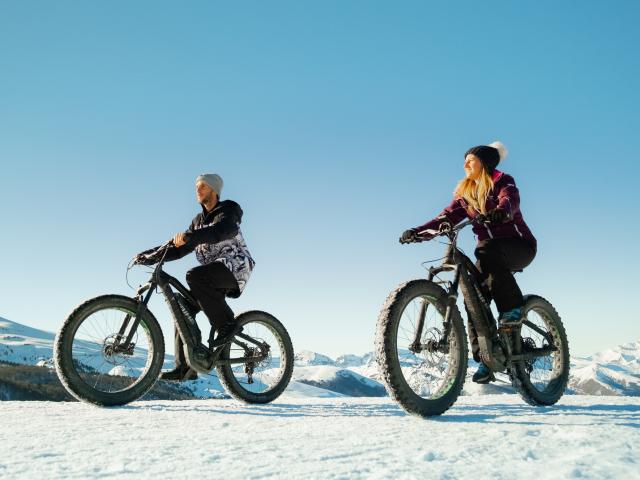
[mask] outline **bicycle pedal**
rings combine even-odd
[[[222,345],[217,347],[212,351],[211,356],[212,361],[215,362],[219,357],[223,350],[225,345]]]

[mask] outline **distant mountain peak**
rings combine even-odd
[[[301,350],[295,353],[294,360],[296,366],[313,366],[328,365],[332,366],[336,364],[331,358],[325,355],[315,352],[308,350]]]

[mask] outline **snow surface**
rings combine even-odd
[[[565,395],[558,406],[538,409],[525,405],[517,395],[503,395],[514,391],[504,377],[490,386],[465,382],[464,395],[446,414],[433,420],[409,416],[389,398],[353,398],[317,385],[353,391],[354,386],[372,390],[380,383],[378,367],[371,353],[362,356],[347,354],[334,360],[317,352],[299,351],[294,376],[285,394],[272,404],[261,406],[243,405],[228,398],[215,375],[201,375],[197,381],[185,382],[195,395],[211,399],[191,401],[147,401],[109,410],[72,402],[0,402],[0,478],[148,478],[152,477],[259,478],[388,478],[392,479],[413,478],[640,478],[640,341],[572,360],[570,390],[611,396]],[[51,366],[53,334],[0,318],[0,361]],[[168,355],[164,367],[170,367],[173,358]]]
[[[444,415],[431,420],[409,416],[388,399],[340,399],[296,398],[285,395],[269,406],[244,405],[231,400],[161,401],[136,402],[126,407],[103,409],[80,403],[64,402],[0,402],[0,477],[7,478],[236,478],[373,479],[448,478],[499,479],[584,478],[638,478],[640,459],[640,398],[628,397],[566,396],[556,407],[538,408],[527,406],[515,395],[492,395],[463,397]]]

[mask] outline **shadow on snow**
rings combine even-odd
[[[443,415],[424,419],[428,421],[466,423],[492,423],[526,425],[545,425],[556,424],[560,418],[585,417],[585,421],[580,423],[570,422],[574,426],[592,426],[599,423],[613,424],[635,428],[640,428],[640,405],[597,404],[593,405],[560,405],[548,407],[534,407],[526,405],[501,404],[491,405],[455,405]],[[410,416],[394,403],[384,404],[354,403],[350,402],[293,404],[276,402],[266,405],[253,405],[233,404],[225,407],[197,405],[188,405],[178,401],[171,405],[147,402],[143,404],[135,404],[114,408],[123,409],[201,413],[227,415],[248,415],[270,417],[401,417]],[[539,416],[540,420],[531,417]]]

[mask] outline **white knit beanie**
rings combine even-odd
[[[196,184],[201,181],[205,183],[220,197],[222,192],[223,184],[223,180],[219,175],[215,174],[200,174],[196,179]]]

